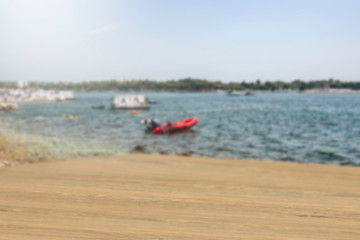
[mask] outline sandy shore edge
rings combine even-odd
[[[339,166],[244,160],[219,159],[148,154],[126,154],[112,157],[100,157],[27,165],[9,168],[0,168],[0,239],[360,239],[360,168]]]

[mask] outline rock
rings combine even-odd
[[[191,156],[187,153],[183,152],[176,152],[178,153],[174,153],[179,156],[184,156],[188,157]]]
[[[133,150],[133,151],[140,152],[144,152],[145,151],[145,147],[141,145],[136,145]]]
[[[0,103],[0,111],[4,111],[8,112],[15,111],[18,109],[18,105],[15,103]]]
[[[166,153],[162,151],[156,151],[158,152],[154,152],[154,154],[165,155],[166,155]]]

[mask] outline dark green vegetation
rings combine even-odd
[[[77,83],[63,82],[57,82],[53,83],[49,82],[29,82],[29,88],[36,88],[62,90],[85,91],[126,91],[130,90],[135,91],[175,91],[198,92],[206,92],[220,90],[244,90],[248,89],[253,90],[269,91],[290,90],[301,91],[309,89],[322,88],[344,88],[356,90],[360,89],[360,82],[343,82],[331,78],[328,80],[319,80],[306,82],[301,80],[295,80],[291,82],[277,81],[267,81],[263,82],[260,80],[253,82],[237,82],[223,83],[220,81],[210,81],[201,79],[185,78],[186,79],[164,81],[164,82],[149,80],[143,80],[121,81],[114,80],[102,81],[86,81]],[[0,88],[8,88],[16,86],[16,83],[12,82],[0,82]]]

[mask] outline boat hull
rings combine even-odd
[[[111,109],[116,110],[147,110],[151,107],[146,106],[142,107],[118,107],[112,106]]]
[[[182,120],[168,123],[164,123],[152,130],[151,134],[171,134],[188,130],[192,127],[197,124],[198,121],[197,118],[190,118]]]
[[[149,105],[145,105],[131,106],[118,106],[114,104],[111,104],[111,109],[116,110],[146,110],[150,108],[150,106]]]

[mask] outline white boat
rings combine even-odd
[[[125,110],[144,109],[149,109],[150,107],[148,101],[148,99],[143,95],[119,95],[114,98],[111,103],[111,107],[112,109]]]
[[[228,90],[230,91],[227,91],[227,95],[230,96],[239,96],[244,95],[244,92],[236,91],[232,90]]]

